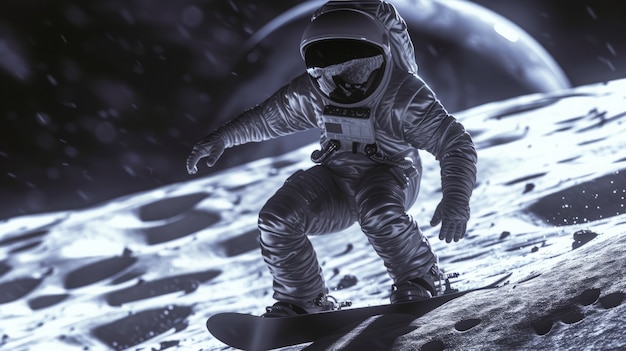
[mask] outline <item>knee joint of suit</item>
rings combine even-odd
[[[258,222],[258,226],[261,232],[270,232],[278,234],[282,233],[287,234],[303,231],[303,225],[302,216],[298,211],[298,207],[288,201],[273,201],[269,200],[259,213]]]
[[[404,209],[400,206],[388,204],[379,204],[378,206],[360,211],[359,220],[362,230],[366,233],[377,233],[382,231],[392,223],[402,216],[404,215]]]

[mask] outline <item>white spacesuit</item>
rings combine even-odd
[[[431,225],[442,223],[439,238],[448,242],[457,241],[464,236],[470,213],[469,200],[475,181],[477,156],[472,140],[461,124],[449,115],[426,84],[418,77],[413,48],[404,21],[390,3],[374,1],[330,1],[317,11],[303,34],[301,49],[307,70],[258,106],[248,110],[199,141],[194,147],[187,161],[188,173],[195,173],[197,163],[203,157],[211,167],[227,148],[250,142],[257,142],[313,128],[321,128],[320,150],[313,152],[312,159],[319,165],[294,173],[267,202],[259,213],[260,244],[263,257],[274,279],[274,298],[279,301],[264,316],[276,316],[325,310],[331,304],[325,298],[327,291],[320,266],[308,236],[337,232],[347,228],[357,221],[373,248],[382,259],[393,282],[391,303],[426,298],[435,294],[434,280],[438,278],[437,259],[415,220],[407,212],[417,199],[422,171],[418,148],[432,153],[440,162],[443,198],[436,210]]]

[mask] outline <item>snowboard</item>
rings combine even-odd
[[[396,304],[391,304],[345,309],[286,317],[268,318],[242,313],[221,313],[211,316],[206,323],[207,328],[212,335],[222,342],[234,348],[245,350],[267,350],[316,341],[344,330],[349,331],[347,327],[354,328],[371,317],[375,316],[395,314],[411,315],[412,319],[418,318],[452,300],[474,291],[495,288],[508,279],[510,273],[496,281],[484,286],[467,290],[447,293],[423,300]]]

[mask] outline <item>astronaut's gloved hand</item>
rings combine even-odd
[[[436,209],[430,225],[435,226],[440,223],[442,224],[440,230],[439,239],[444,240],[448,243],[454,241],[456,242],[465,236],[468,221],[470,217],[470,199],[476,180],[476,157],[472,147],[464,152],[458,151],[449,153],[441,159],[441,180],[443,197]]]
[[[201,158],[206,158],[206,163],[208,167],[212,167],[222,155],[225,149],[225,144],[224,142],[218,133],[212,133],[207,136],[199,140],[194,146],[186,162],[186,167],[189,174],[194,174],[198,172],[197,164]]]
[[[448,243],[453,242],[451,241],[457,242],[465,236],[470,211],[469,206],[466,202],[452,196],[446,197],[445,195],[443,199],[438,205],[430,222],[431,226],[435,226],[441,223],[439,238],[440,240],[444,240]]]

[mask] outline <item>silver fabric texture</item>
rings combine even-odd
[[[443,219],[442,228],[464,228],[470,214],[469,199],[476,180],[477,155],[471,138],[462,125],[447,112],[424,81],[416,75],[415,59],[407,48],[412,48],[404,23],[389,4],[382,2],[378,9],[374,9],[388,24],[392,41],[397,43],[390,77],[384,90],[368,102],[376,133],[377,159],[409,160],[414,166],[404,169],[380,163],[362,153],[343,147],[329,154],[320,165],[294,174],[266,203],[259,215],[260,242],[262,255],[274,279],[274,297],[280,301],[296,303],[314,298],[326,291],[323,275],[315,252],[307,236],[341,231],[357,222],[380,257],[394,283],[422,277],[430,273],[436,257],[416,221],[406,213],[416,200],[422,171],[419,150],[425,150],[440,160],[443,200],[436,213]],[[306,71],[262,103],[247,111],[214,132],[227,148],[250,142],[257,142],[315,128],[322,130],[319,146],[323,149],[330,142],[323,131],[324,125],[321,117],[324,106],[331,103],[315,86]]]
[[[313,298],[326,291],[323,275],[314,250],[307,236],[336,232],[349,227],[357,220],[384,264],[394,283],[421,277],[429,272],[436,260],[427,239],[423,236],[415,220],[406,213],[417,197],[421,172],[421,163],[418,148],[430,152],[440,161],[443,193],[450,203],[446,206],[447,216],[465,221],[469,218],[469,198],[475,182],[477,156],[471,139],[461,124],[449,115],[425,83],[415,75],[395,69],[388,87],[373,110],[378,152],[382,157],[411,160],[416,172],[403,188],[398,180],[401,169],[377,163],[364,154],[341,149],[330,154],[321,165],[294,175],[267,203],[259,215],[260,240],[262,255],[274,279],[274,299],[295,303]],[[326,101],[314,88],[308,75],[304,74],[280,90],[266,101],[220,129],[219,133],[229,147],[251,141],[259,141],[313,128],[324,128],[320,116]],[[328,141],[323,133],[320,142],[323,147]]]

